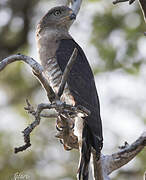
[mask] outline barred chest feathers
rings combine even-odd
[[[43,35],[39,36],[39,34],[37,35],[38,51],[39,57],[42,64],[44,68],[44,73],[47,78],[48,79],[51,86],[56,93],[57,93],[61,82],[62,77],[62,73],[60,68],[57,62],[57,60],[55,56],[56,51],[59,46],[59,42],[55,40],[56,36],[55,32],[47,31],[49,32],[45,32]],[[79,143],[81,146],[82,136],[83,122],[82,118],[78,117],[75,121],[75,129],[74,134],[78,136]],[[61,98],[62,101],[68,103],[66,104],[75,105],[74,99],[73,98],[70,92],[67,84],[66,84],[64,92]],[[54,33],[54,37],[53,35]]]
[[[59,45],[59,44],[56,40],[56,35],[57,33],[53,30],[45,30],[42,32],[36,32],[36,37],[38,50],[39,58],[44,69],[44,73],[48,80],[49,80],[50,84],[56,93],[57,92],[57,88],[59,85],[60,80],[61,82],[61,76],[62,74],[57,63],[55,56],[56,51]]]
[[[61,84],[62,74],[62,73],[58,65],[57,61],[55,57],[53,57],[49,59],[48,60],[45,70],[45,73],[49,81],[51,86],[56,93],[58,92],[60,84]],[[74,102],[74,100],[68,88],[68,85],[66,84],[63,95],[61,96],[61,100],[67,103],[67,104],[74,105],[75,105]]]

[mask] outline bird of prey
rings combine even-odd
[[[48,79],[50,84],[55,92],[57,93],[61,82],[62,75],[68,62],[71,55],[74,49],[77,48],[78,51],[76,59],[73,65],[68,77],[66,86],[61,99],[68,104],[76,106],[80,105],[86,108],[92,113],[87,117],[77,117],[75,120],[75,129],[74,133],[78,138],[80,149],[81,156],[79,166],[78,179],[88,180],[88,170],[90,159],[92,149],[96,151],[98,157],[100,156],[100,152],[102,148],[102,144],[103,139],[102,134],[102,126],[100,114],[100,107],[93,74],[89,64],[85,55],[82,49],[74,40],[68,32],[71,24],[75,20],[76,16],[70,8],[65,6],[60,6],[51,9],[40,21],[37,27],[36,35],[39,57],[42,65],[44,69],[44,73]]]

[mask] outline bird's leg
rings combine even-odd
[[[65,128],[63,125],[63,124],[61,120],[60,116],[58,116],[57,119],[56,125],[56,129],[59,131],[64,131],[61,129]]]
[[[90,111],[84,107],[80,106],[73,106],[65,103],[61,103],[58,109],[56,109],[58,113],[58,116],[56,124],[56,128],[58,132],[56,136],[56,137],[60,139],[60,141],[63,145],[65,150],[72,150],[70,149],[74,148],[78,149],[79,147],[79,143],[78,138],[75,134],[74,129],[76,117],[81,117],[79,116],[85,117],[89,115],[90,113]]]
[[[58,134],[55,136],[60,139],[60,141],[63,145],[65,150],[67,150],[67,151],[72,149],[73,148],[78,148],[78,140],[76,136],[74,134],[74,119],[70,118],[67,114],[60,114],[57,119],[57,122],[56,129],[59,131]]]

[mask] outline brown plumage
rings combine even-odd
[[[79,169],[79,179],[88,180],[88,168],[90,160],[91,148],[94,148],[99,157],[102,146],[102,127],[100,115],[100,109],[99,102],[92,71],[85,55],[83,51],[79,45],[73,40],[68,31],[73,19],[76,17],[73,12],[70,8],[63,6],[52,8],[44,17],[43,17],[37,27],[37,33],[36,33],[38,45],[38,51],[40,58],[42,64],[44,68],[44,73],[48,79],[53,89],[57,92],[61,81],[62,74],[64,71],[68,61],[75,47],[78,49],[78,54],[75,61],[67,80],[67,84],[64,92],[62,96],[62,100],[69,104],[74,105],[81,105],[85,107],[90,110],[91,114],[86,118],[78,117],[75,120],[75,133],[78,137],[81,155]]]

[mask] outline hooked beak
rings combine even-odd
[[[70,20],[75,20],[76,18],[76,17],[75,13],[73,13],[69,16]]]

